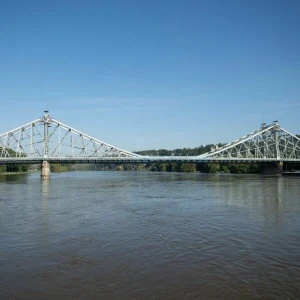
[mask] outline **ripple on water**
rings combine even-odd
[[[41,185],[39,176],[30,175],[25,178],[1,182],[0,211],[0,293],[7,299],[177,299],[298,299],[300,292],[300,218],[299,186],[285,179],[275,177],[190,174],[176,174],[136,172],[76,172],[54,175],[48,183]]]

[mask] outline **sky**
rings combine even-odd
[[[52,117],[81,131],[108,143],[127,150],[191,148],[206,144],[232,141],[259,128],[262,122],[271,123],[276,119],[283,128],[293,133],[300,133],[300,0],[147,0],[96,0],[6,1],[0,0],[0,134],[41,117],[46,108]]]

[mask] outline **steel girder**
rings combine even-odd
[[[23,158],[32,159],[67,158],[101,158],[112,157],[116,158],[121,157],[140,157],[140,155],[118,148],[79,131],[57,120],[50,117],[47,111],[44,116],[40,118],[15,129],[0,135],[0,159],[25,159]]]
[[[290,161],[300,160],[300,139],[284,129],[277,123],[268,126],[264,125],[259,129],[233,142],[199,156],[198,157],[202,159],[207,159],[242,160],[273,160],[285,160],[283,161],[292,160]]]
[[[128,162],[203,162],[216,161],[228,162],[232,161],[245,162],[300,161],[300,139],[287,131],[281,127],[276,123],[268,126],[264,125],[258,130],[222,147],[198,156],[177,157],[173,156],[167,157],[159,157],[143,156],[118,148],[79,131],[49,116],[47,111],[44,116],[40,118],[15,129],[0,135],[0,163],[19,162],[33,162],[45,160],[53,161],[78,162],[108,162],[125,161],[128,157]]]

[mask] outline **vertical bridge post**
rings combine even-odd
[[[44,113],[43,122],[44,120],[44,142],[43,161],[41,167],[41,177],[44,179],[49,179],[50,175],[50,165],[47,159],[48,159],[49,149],[49,142],[48,129],[49,125],[51,122],[49,115],[49,111],[45,110]]]
[[[278,129],[279,127],[277,119],[276,121],[274,121],[272,122],[276,125],[275,128],[275,133],[274,131],[275,137],[275,155],[278,161],[276,164],[276,167],[278,171],[278,173],[282,173],[283,167],[283,161],[281,159],[279,144],[279,134]]]

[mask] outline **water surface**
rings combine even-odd
[[[52,175],[50,181],[41,181],[39,174],[16,176],[0,176],[0,299],[300,299],[300,179],[249,175],[221,175],[137,172],[71,172]]]

